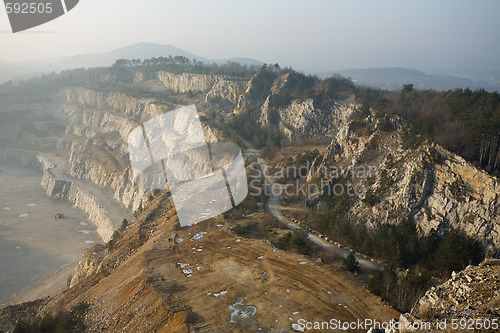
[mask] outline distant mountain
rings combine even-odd
[[[250,58],[239,57],[235,57],[233,58],[219,59],[209,60],[209,62],[212,62],[218,64],[223,64],[229,62],[234,62],[251,66],[261,66],[265,63],[264,62]]]
[[[172,45],[166,45],[150,43],[138,43],[113,50],[107,53],[92,53],[73,56],[17,63],[4,61],[0,60],[0,83],[13,79],[16,80],[27,79],[31,77],[56,71],[56,72],[67,69],[95,67],[104,67],[112,65],[115,61],[122,58],[127,59],[147,59],[155,57],[183,56],[191,60],[195,59],[207,63],[214,63],[221,64],[229,62],[236,62],[249,65],[262,65],[264,62],[249,58],[238,58],[216,59],[214,60],[195,55]]]
[[[191,60],[195,59],[198,61],[207,61],[208,59],[195,55],[179,48],[168,44],[164,45],[151,43],[140,43],[112,50],[110,53],[120,58],[127,59],[147,59],[155,57],[167,57],[171,55],[174,56],[183,56]]]
[[[362,69],[357,68],[330,72],[317,73],[320,78],[325,78],[337,74],[351,78],[355,83],[370,86],[378,87],[383,89],[392,90],[400,89],[402,85],[412,83],[416,88],[421,89],[448,90],[458,88],[470,88],[472,89],[483,88],[490,91],[500,90],[500,80],[494,79],[487,82],[481,81],[474,81],[467,78],[450,75],[427,74],[418,70],[406,68],[366,68]]]

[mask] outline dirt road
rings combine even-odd
[[[315,244],[330,251],[339,256],[345,258],[349,253],[353,252],[361,267],[371,270],[375,270],[379,268],[369,257],[357,253],[351,249],[337,243],[336,244],[321,238],[317,232],[308,232],[309,240]],[[277,191],[268,190],[269,198],[266,204],[266,210],[274,216],[279,221],[293,231],[301,226],[299,224],[291,220],[282,214],[283,206],[283,201],[280,195],[276,194]],[[246,147],[243,151],[244,156],[247,158],[252,158],[256,159],[263,176],[265,186],[269,189],[277,185],[264,170],[271,168],[257,149],[255,149],[251,143],[240,137],[240,138]]]

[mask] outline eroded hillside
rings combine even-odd
[[[180,228],[168,195],[164,193],[157,196],[153,201],[122,234],[112,249],[101,246],[96,246],[87,250],[70,283],[71,288],[61,296],[50,300],[35,311],[40,314],[49,311],[69,310],[82,302],[89,305],[84,319],[87,332],[232,332],[240,330],[257,331],[290,331],[300,318],[312,322],[320,317],[325,320],[333,318],[344,321],[351,321],[361,318],[372,318],[382,321],[388,321],[396,316],[397,312],[382,304],[380,300],[346,277],[344,272],[333,272],[329,267],[303,256],[279,250],[262,241],[241,238],[228,230],[229,224],[221,218],[200,223],[190,228]],[[3,328],[10,327],[5,319],[9,312],[19,312],[17,307],[3,309]]]

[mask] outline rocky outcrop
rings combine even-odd
[[[420,300],[411,313],[422,319],[435,318],[484,318],[485,313],[489,316],[493,315],[497,317],[500,316],[500,261],[491,259],[485,261],[478,266],[470,266],[463,270],[457,273],[453,272],[451,279],[436,287],[431,288]]]
[[[218,82],[225,79],[220,76],[211,75],[195,74],[185,73],[181,74],[177,74],[161,71],[158,74],[158,78],[164,85],[167,89],[178,92],[183,93],[190,91],[195,92],[207,92]]]
[[[498,248],[500,247],[500,221],[498,214],[500,207],[500,188],[497,179],[474,167],[462,158],[447,151],[439,146],[435,146],[435,153],[439,155],[440,162],[434,164],[432,169],[435,182],[425,203],[428,208],[428,214],[421,211],[414,217],[425,235],[435,230],[439,230],[447,226],[463,230],[468,234],[482,240],[483,244],[490,244]]]
[[[327,110],[316,109],[314,105],[314,100],[309,99],[304,101],[294,101],[289,107],[279,110],[280,128],[283,134],[289,139],[300,137],[306,138],[306,137],[322,135],[327,136],[337,132],[337,129],[341,127],[347,120],[354,109],[354,105],[339,101],[333,102]]]
[[[278,128],[283,136],[289,140],[297,138],[308,138],[321,136],[326,137],[334,136],[347,121],[356,106],[345,99],[328,97],[318,107],[316,97],[291,99],[288,103],[275,105],[270,101],[276,97],[282,100],[282,96],[290,96],[289,90],[295,89],[297,79],[296,74],[288,73],[278,76],[272,81],[267,77],[263,78],[266,73],[259,72],[250,79],[247,89],[240,97],[234,110],[236,114],[251,112],[253,117],[259,126]]]
[[[189,74],[191,73],[176,74],[160,71],[157,75],[158,80],[162,82],[167,89],[178,93],[195,92],[201,92],[206,94],[204,99],[207,104],[216,101],[224,100],[236,105],[241,94],[246,90],[247,82],[243,80],[236,80],[233,78],[225,76],[217,75]]]
[[[380,223],[397,223],[403,219],[414,220],[421,235],[428,235],[432,233],[442,234],[451,229],[461,230],[479,241],[490,255],[496,254],[500,248],[500,187],[497,179],[478,169],[460,157],[435,144],[425,144],[417,149],[401,149],[401,124],[405,122],[398,118],[392,119],[393,126],[390,131],[378,129],[378,122],[372,118],[366,118],[364,127],[374,127],[373,131],[368,132],[348,121],[341,123],[335,136],[326,151],[322,167],[328,168],[334,162],[336,168],[349,170],[353,178],[353,185],[365,190],[356,197],[349,215],[354,218],[363,220],[371,228],[377,228]],[[375,194],[375,199],[371,202],[365,200],[365,193]],[[355,176],[360,170],[364,171],[359,178]],[[365,172],[372,169],[376,172]]]
[[[68,280],[68,288],[70,288],[85,280],[89,276],[96,273],[100,268],[103,260],[106,254],[106,249],[102,246],[98,245],[88,249],[84,251],[84,255]]]
[[[41,185],[48,195],[55,198],[67,199],[76,207],[87,213],[89,220],[97,227],[97,232],[104,242],[109,241],[115,228],[119,222],[119,218],[110,218],[114,214],[106,209],[101,201],[106,199],[103,195],[97,196],[90,193],[81,186],[73,181],[68,177],[62,177],[62,170],[58,170],[58,176],[54,175],[54,171],[59,167],[46,154],[35,152],[16,149],[0,149],[0,161],[18,166],[31,168],[40,170],[42,173]],[[124,211],[120,213],[120,218],[127,217],[131,214]]]
[[[41,185],[49,195],[55,198],[59,198],[66,199],[72,202],[74,206],[82,210],[87,214],[89,219],[97,228],[97,232],[104,242],[110,241],[115,228],[109,216],[109,214],[100,203],[99,199],[89,193],[74,183],[66,180],[57,180],[49,170],[45,170],[42,178]]]
[[[477,329],[482,332],[497,332],[492,322],[497,322],[500,315],[500,260],[489,259],[477,266],[469,266],[465,269],[457,273],[453,272],[451,278],[442,284],[429,289],[409,313],[402,314],[399,319],[392,322],[394,328],[385,332],[393,333],[419,331],[417,328],[427,327],[429,332],[443,332],[444,326],[438,327],[437,322],[446,323],[446,327],[452,331],[465,331]]]
[[[226,101],[233,107],[237,104],[240,97],[246,89],[247,85],[247,81],[237,81],[219,80],[213,85],[207,93],[205,97],[205,103],[208,104],[214,103],[218,103]]]

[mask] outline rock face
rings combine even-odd
[[[117,210],[112,203],[106,203],[102,201],[106,196],[104,191],[90,185],[85,186],[79,181],[63,175],[61,170],[47,154],[15,149],[2,149],[0,152],[0,161],[7,163],[40,170],[42,174],[41,182],[41,186],[47,193],[51,197],[69,200],[74,206],[87,213],[89,220],[97,227],[97,232],[104,242],[109,241],[115,228],[119,225],[119,220],[115,218]],[[131,214],[118,207],[118,210],[124,218],[130,218]],[[101,192],[96,195],[96,191]]]
[[[236,80],[227,76],[215,75],[189,74],[190,73],[176,74],[160,71],[157,75],[158,80],[162,82],[165,87],[169,90],[180,93],[193,92],[203,92],[205,95],[204,101],[208,104],[219,101],[226,101],[235,106],[240,96],[245,90],[247,86],[247,82],[243,80]]]
[[[314,97],[294,99],[282,105],[273,105],[272,99],[284,95],[288,96],[288,91],[297,79],[295,74],[289,73],[278,76],[272,81],[262,79],[263,73],[258,73],[249,80],[246,92],[241,95],[233,113],[252,113],[252,118],[257,119],[257,123],[262,126],[278,128],[281,133],[289,140],[297,138],[309,138],[317,136],[330,137],[336,134],[339,128],[345,123],[356,106],[345,98],[328,98],[319,105]]]
[[[497,254],[500,247],[500,187],[497,179],[478,169],[460,157],[435,144],[426,144],[414,149],[402,149],[401,126],[405,122],[398,118],[392,118],[392,130],[381,130],[378,121],[369,116],[361,127],[348,121],[342,123],[327,150],[321,167],[327,170],[334,168],[342,170],[348,170],[353,178],[353,187],[360,189],[350,211],[350,216],[363,220],[370,228],[376,228],[382,223],[397,223],[403,219],[410,218],[415,222],[420,233],[424,236],[435,232],[441,234],[451,229],[461,230],[479,241],[490,255]],[[365,193],[372,193],[376,196],[373,202],[365,200]],[[373,131],[367,132],[363,127],[373,127]]]
[[[389,330],[390,333],[407,332],[416,331],[416,329],[406,329],[412,327],[423,327],[424,322],[430,328],[429,332],[442,332],[444,328],[438,329],[436,323],[446,321],[449,330],[465,332],[482,325],[479,331],[484,332],[498,332],[491,324],[500,318],[500,260],[489,259],[477,266],[470,266],[458,273],[453,272],[451,279],[436,287],[431,287],[414,307],[410,313],[402,314],[398,321],[393,321],[394,327],[398,324],[402,328]]]
[[[71,176],[88,179],[98,186],[109,189],[113,194],[114,199],[135,211],[141,207],[146,193],[134,185],[128,161],[127,137],[132,130],[143,122],[168,111],[165,106],[158,106],[150,100],[140,100],[118,93],[105,94],[80,88],[62,90],[59,95],[57,104],[67,123],[66,134],[78,138],[72,144],[69,162]]]
[[[104,247],[98,245],[93,247],[86,250],[83,256],[78,265],[73,272],[68,281],[68,289],[83,281],[91,275],[96,273],[101,267],[102,262],[106,253],[106,251]]]
[[[57,180],[49,170],[44,170],[41,185],[51,197],[66,199],[72,202],[74,206],[84,211],[88,215],[89,219],[97,228],[97,232],[104,242],[108,242],[111,238],[115,227],[110,217],[110,213],[101,205],[99,199],[72,182],[64,180]]]
[[[433,318],[481,318],[485,313],[489,316],[500,316],[500,260],[487,260],[478,266],[470,266],[458,273],[453,272],[451,278],[443,284],[433,288],[424,295],[412,311],[417,317],[424,318],[428,317]]]

